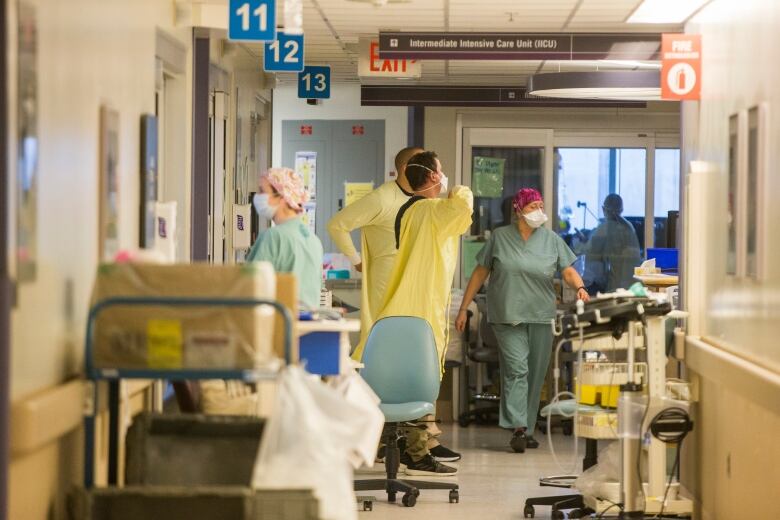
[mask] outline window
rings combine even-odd
[[[474,220],[472,230],[472,235],[481,235],[486,230],[492,230],[497,227],[511,223],[513,211],[511,202],[516,192],[522,188],[533,188],[543,192],[543,164],[544,149],[539,147],[496,147],[474,146],[472,150],[472,186],[475,196]]]
[[[727,274],[732,275],[737,275],[737,256],[738,202],[738,166],[737,162],[738,144],[738,115],[732,115],[729,120],[729,133],[728,182],[728,240],[727,263]]]
[[[655,152],[654,226],[655,224],[654,243],[655,247],[661,247],[674,248],[678,246],[676,230],[679,214],[680,184],[680,150],[676,148],[659,148]]]
[[[644,247],[646,152],[644,148],[561,148],[555,150],[555,170],[557,174],[557,191],[558,231],[579,258],[575,266],[582,276],[589,291],[610,291],[620,287],[627,288],[633,283],[633,269],[641,263]]]

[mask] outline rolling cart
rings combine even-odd
[[[119,425],[119,409],[120,399],[119,384],[122,379],[165,379],[174,381],[187,380],[221,379],[238,380],[249,383],[275,379],[278,372],[268,369],[156,369],[152,368],[136,369],[96,367],[94,363],[95,322],[100,313],[111,307],[163,306],[203,308],[209,307],[238,308],[269,306],[282,316],[284,325],[284,343],[285,363],[290,364],[293,333],[292,317],[288,309],[278,301],[262,299],[241,298],[149,297],[112,297],[97,302],[90,310],[88,315],[85,340],[85,375],[90,384],[84,420],[84,487],[89,490],[95,486],[95,419],[99,409],[99,381],[106,381],[108,386],[107,406],[109,421],[108,456],[108,485],[115,485],[118,481]]]

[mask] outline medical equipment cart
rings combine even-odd
[[[627,335],[627,362],[621,376],[627,383],[621,387],[621,400],[633,408],[633,416],[619,407],[617,415],[609,410],[592,414],[577,414],[575,427],[578,435],[587,439],[591,452],[596,440],[620,439],[623,447],[623,473],[619,483],[615,483],[613,495],[635,497],[641,493],[645,504],[635,503],[632,497],[620,504],[589,495],[560,497],[562,502],[551,504],[535,498],[527,499],[524,511],[525,518],[535,517],[534,505],[553,505],[552,519],[564,519],[563,509],[575,508],[569,512],[569,518],[578,518],[594,513],[601,515],[620,513],[621,518],[644,518],[643,514],[693,515],[693,501],[678,496],[679,484],[667,483],[667,464],[665,443],[646,431],[644,420],[650,407],[664,401],[666,390],[665,320],[672,311],[671,304],[658,299],[619,296],[600,299],[584,305],[580,303],[568,313],[558,317],[556,325],[564,337],[571,339],[576,349],[599,350],[600,346],[590,347],[582,341],[605,338],[611,344],[610,334],[614,339]],[[635,358],[638,324],[643,325],[647,364],[642,384],[634,378],[641,372]],[[647,449],[648,473],[647,483],[638,480],[637,457]],[[548,479],[540,479],[540,485],[549,486]],[[643,396],[642,385],[647,387],[647,396]]]

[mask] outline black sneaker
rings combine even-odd
[[[524,431],[515,431],[510,441],[510,445],[514,452],[519,453],[524,453],[526,449],[527,445],[527,438]]]
[[[535,438],[531,436],[527,436],[526,441],[526,447],[529,449],[536,449],[539,447],[539,443]]]
[[[401,457],[401,463],[406,466],[405,474],[412,476],[454,476],[458,472],[457,468],[451,467],[440,463],[433,458],[430,454],[415,462],[406,452]]]
[[[434,459],[440,462],[452,462],[457,461],[461,459],[461,454],[458,453],[440,444],[429,450]]]

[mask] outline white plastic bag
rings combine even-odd
[[[621,474],[621,449],[620,442],[613,442],[600,451],[598,455],[598,463],[585,471],[574,481],[573,486],[584,495],[604,498],[616,502],[620,502],[619,489],[617,495],[613,495],[608,492],[609,487],[604,484],[613,483],[619,483]]]
[[[340,389],[333,388],[296,366],[290,366],[283,370],[278,381],[278,389],[273,411],[265,427],[253,474],[253,487],[260,489],[278,489],[303,488],[312,489],[320,504],[320,518],[328,520],[357,520],[356,504],[353,488],[353,464],[364,458],[369,434],[375,451],[379,439],[373,422],[377,416],[366,411],[372,405],[361,400],[358,404],[344,396],[358,391],[359,385],[346,381]]]

